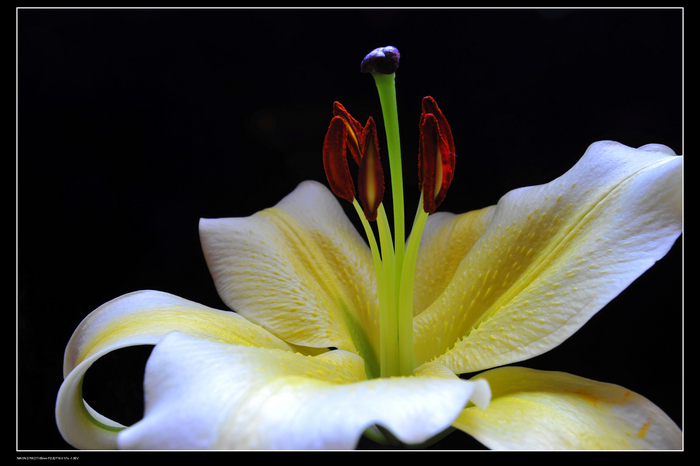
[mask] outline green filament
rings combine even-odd
[[[377,221],[383,260],[383,272],[385,276],[386,308],[380,307],[380,334],[386,344],[386,348],[384,360],[380,362],[381,376],[386,377],[399,374],[399,352],[398,317],[396,310],[399,302],[396,294],[397,284],[395,250],[390,231],[389,224],[383,204],[380,204]],[[382,319],[385,324],[384,330],[381,327]]]
[[[382,372],[387,364],[388,354],[392,349],[384,334],[381,329],[386,329],[390,322],[386,322],[388,305],[387,298],[391,295],[387,292],[386,275],[383,269],[383,264],[382,260],[374,233],[368,221],[365,216],[362,208],[355,197],[353,204],[363,225],[367,237],[369,242],[373,258],[374,265],[377,284],[377,291],[379,303],[380,326],[380,370],[379,377],[384,376]],[[380,205],[380,211],[384,207]]]
[[[356,198],[353,204],[364,227],[372,252],[377,282],[377,290],[379,302],[380,330],[380,377],[388,377],[397,374],[399,369],[399,347],[397,327],[398,327],[397,317],[394,311],[397,305],[394,292],[395,287],[394,282],[395,278],[394,269],[394,248],[383,203],[379,206],[377,219],[381,248],[379,248],[373,231],[365,216],[362,208]]]
[[[411,374],[415,367],[415,362],[413,340],[413,290],[416,262],[422,234],[429,214],[422,209],[422,194],[406,248],[405,259],[402,270],[399,299],[398,320],[400,373],[404,375]]]

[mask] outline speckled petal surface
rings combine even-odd
[[[531,358],[560,344],[667,252],[681,233],[682,203],[681,174],[683,157],[671,155],[665,146],[651,145],[636,150],[607,140],[591,145],[582,158],[570,171],[548,184],[514,190],[503,197],[495,208],[486,231],[466,253],[445,289],[414,321],[416,357],[417,363],[434,360],[459,373],[472,372]]]

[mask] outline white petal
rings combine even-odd
[[[205,341],[174,333],[169,335],[155,348],[147,366],[146,383],[146,411],[144,419],[119,435],[120,448],[132,449],[353,449],[365,429],[375,424],[384,426],[403,442],[419,444],[447,428],[460,413],[472,394],[481,402],[488,400],[488,386],[433,373],[431,377],[413,377],[365,380],[363,361],[357,356],[346,351],[333,351],[316,357]]]

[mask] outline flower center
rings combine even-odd
[[[363,224],[372,253],[377,280],[380,326],[380,377],[412,375],[415,365],[413,345],[413,287],[416,261],[421,237],[428,215],[434,211],[444,198],[453,176],[455,159],[451,129],[436,103],[431,97],[424,97],[420,124],[419,167],[419,185],[421,189],[421,201],[417,209],[409,240],[405,243],[403,181],[395,87],[395,72],[398,66],[399,52],[393,47],[383,47],[373,51],[364,58],[361,69],[372,74],[379,94],[387,140],[394,216],[393,236],[383,204],[384,178],[374,121],[371,116],[363,128],[339,102],[334,103],[334,115],[325,138],[323,152],[324,167],[331,188],[335,194],[353,204]],[[357,179],[357,190],[349,170],[346,154],[348,149],[359,168]],[[370,222],[375,222],[379,236],[378,245]]]

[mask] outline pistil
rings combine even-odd
[[[404,249],[405,239],[404,199],[400,139],[395,86],[395,72],[398,66],[400,56],[398,50],[393,47],[382,47],[371,52],[364,59],[361,66],[361,71],[371,73],[375,81],[381,104],[387,142],[393,203],[395,256],[392,276],[394,285],[393,297],[394,307],[388,310],[392,315],[391,321],[395,320],[398,345],[392,366],[393,370],[387,375],[411,375],[415,367],[413,343],[413,278],[415,267],[415,257],[408,257],[407,263]],[[417,246],[413,252],[417,253]]]
[[[334,114],[324,144],[324,164],[329,183],[335,194],[353,204],[362,222],[372,252],[377,282],[380,325],[380,377],[411,376],[415,368],[413,337],[413,291],[416,261],[422,235],[428,216],[440,204],[451,181],[454,168],[454,146],[449,126],[434,100],[429,97],[424,98],[420,122],[421,138],[419,146],[419,184],[421,188],[421,199],[416,212],[408,243],[406,243],[401,152],[395,86],[395,72],[398,66],[399,52],[393,47],[383,47],[370,52],[362,62],[361,71],[372,73],[380,98],[388,148],[394,219],[393,236],[383,203],[384,183],[374,120],[370,117],[363,128],[339,102],[334,104]],[[359,166],[357,192],[347,165],[347,148]],[[379,238],[378,244],[370,222],[376,221]]]

